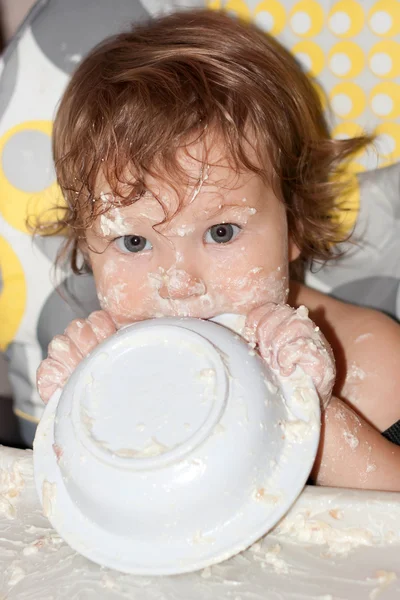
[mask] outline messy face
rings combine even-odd
[[[288,261],[290,257],[285,208],[269,186],[253,173],[248,172],[236,174],[215,147],[204,164],[200,146],[191,150],[191,157],[182,158],[191,182],[178,197],[177,192],[161,181],[149,180],[146,193],[132,205],[120,208],[113,206],[96,220],[92,228],[87,231],[87,248],[101,305],[111,316],[118,326],[149,318],[164,316],[187,316],[207,319],[223,313],[247,314],[251,309],[268,301],[285,303],[288,291]],[[99,179],[98,192],[99,200],[107,203],[112,194],[104,180]]]

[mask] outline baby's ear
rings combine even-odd
[[[288,258],[289,262],[292,262],[297,259],[300,255],[301,251],[294,240],[293,240],[292,236],[289,235],[288,244]]]

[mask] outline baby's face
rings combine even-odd
[[[166,220],[164,211],[152,192],[163,200],[170,214],[175,212],[178,205],[176,192],[161,182],[149,181],[149,192],[129,207],[112,208],[98,219],[87,233],[88,250],[101,306],[108,312],[119,326],[139,320],[162,316],[187,316],[207,319],[222,313],[247,314],[251,309],[268,301],[285,303],[288,291],[288,261],[296,250],[288,239],[285,208],[268,186],[252,173],[236,174],[229,166],[227,161],[219,159],[217,166],[199,168],[199,161],[185,159],[187,168],[196,183],[187,187],[183,202],[176,214]],[[106,199],[110,189],[100,180],[98,195]],[[215,165],[216,150],[210,155],[210,162]]]

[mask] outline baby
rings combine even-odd
[[[263,359],[286,376],[298,365],[312,377],[323,407],[321,443],[311,477],[316,484],[400,491],[400,447],[381,434],[400,419],[400,326],[382,314],[335,300],[298,282],[301,269],[313,261],[334,258],[334,244],[341,240],[337,217],[339,185],[332,180],[343,162],[371,141],[367,136],[342,141],[330,139],[318,94],[293,57],[272,38],[250,26],[217,12],[203,10],[177,13],[148,23],[101,43],[78,67],[61,101],[54,127],[54,153],[58,180],[68,205],[63,218],[47,225],[52,232],[68,229],[64,256],[70,256],[74,272],[92,270],[102,310],[72,322],[49,346],[48,357],[39,367],[37,385],[45,403],[56,389],[63,386],[79,362],[100,342],[128,323],[163,316],[187,316],[208,319],[226,312],[247,315],[247,338],[255,343]]]

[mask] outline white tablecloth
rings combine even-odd
[[[167,600],[400,600],[400,494],[307,487],[287,516],[272,533],[245,552],[224,563],[196,573],[171,577],[141,577],[123,574],[98,566],[79,555],[67,546],[50,526],[42,513],[33,482],[32,452],[0,447],[0,600]]]

